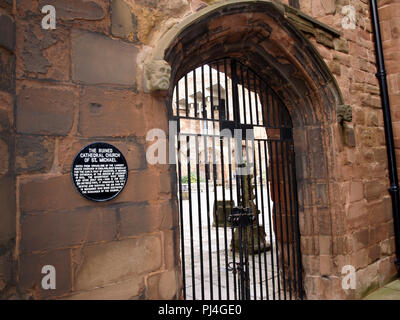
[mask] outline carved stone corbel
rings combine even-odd
[[[337,107],[337,120],[342,126],[344,122],[352,122],[352,107],[349,105],[340,105],[338,106]]]
[[[146,92],[167,91],[170,86],[171,72],[171,68],[169,64],[164,60],[151,60],[144,64],[144,87]]]

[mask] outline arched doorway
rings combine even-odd
[[[292,125],[291,118],[284,104],[263,79],[254,71],[234,59],[225,58],[214,61],[209,61],[195,68],[176,82],[171,104],[171,120],[176,122],[177,172],[181,241],[181,253],[184,299],[302,299],[302,269],[300,249],[300,240]]]
[[[199,66],[226,58],[235,60],[250,70],[254,70],[276,95],[278,101],[286,107],[292,126],[295,161],[299,224],[301,237],[302,280],[305,298],[318,296],[321,289],[326,298],[337,296],[337,288],[340,284],[341,273],[336,260],[346,255],[346,248],[342,244],[345,240],[345,220],[336,198],[340,185],[337,178],[339,161],[335,156],[340,146],[337,140],[339,128],[337,117],[337,108],[344,103],[335,79],[326,64],[313,46],[285,15],[284,8],[271,0],[233,0],[212,5],[188,17],[165,34],[156,47],[149,63],[153,66],[169,64],[171,68],[171,85],[167,91],[168,95],[165,101],[172,119],[173,115],[171,102],[175,93],[175,84]],[[174,166],[171,172],[172,185],[176,188],[176,176],[179,168]],[[161,94],[160,103],[164,101]],[[175,240],[179,242],[178,235]]]

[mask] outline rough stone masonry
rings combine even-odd
[[[246,54],[238,49],[247,39],[233,36],[249,32],[258,46],[248,51],[255,63],[262,61],[258,53],[272,63],[263,68],[272,86],[284,99],[297,125],[295,129],[299,192],[301,247],[306,299],[344,299],[361,298],[375,288],[383,286],[395,276],[393,224],[388,186],[386,155],[379,87],[376,77],[375,54],[368,0],[301,0],[299,10],[289,6],[289,1],[242,1],[243,14],[239,22],[224,15],[241,1],[159,0],[0,0],[0,297],[6,299],[182,299],[176,176],[176,168],[168,165],[149,165],[146,161],[146,133],[155,127],[168,131],[168,91],[147,91],[145,73],[149,60],[167,61],[171,69],[170,87],[197,61],[227,52],[240,59]],[[114,145],[126,156],[130,175],[126,187],[118,197],[107,203],[93,203],[80,196],[72,184],[69,170],[75,154],[85,146],[100,140]],[[400,149],[400,49],[400,3],[395,0],[380,0],[379,6],[388,74],[396,148]],[[345,264],[356,267],[357,285],[355,290],[343,290],[341,269]],[[56,290],[44,290],[41,285],[43,265],[53,265],[57,271]],[[57,28],[45,31],[41,26],[43,5],[53,5],[56,10]],[[356,9],[355,29],[342,29],[343,7],[350,4]],[[189,38],[213,40],[200,48]],[[263,18],[273,29],[269,38],[266,27],[256,22]],[[166,41],[168,34],[174,34],[164,51],[158,51]],[[256,2],[266,2],[264,11]],[[307,48],[297,46],[300,40]],[[288,44],[286,51],[280,42]]]

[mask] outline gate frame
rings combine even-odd
[[[335,178],[340,177],[339,162],[334,156],[342,147],[342,142],[336,140],[340,135],[342,128],[337,117],[338,111],[343,105],[343,99],[336,80],[317,50],[310,42],[287,17],[284,5],[272,0],[229,0],[201,9],[173,27],[160,39],[148,63],[152,64],[166,61],[171,67],[171,80],[167,94],[159,97],[164,100],[170,114],[170,98],[177,80],[196,66],[210,57],[216,58],[229,56],[236,59],[255,70],[260,70],[259,75],[265,79],[286,105],[292,118],[296,159],[297,184],[303,269],[303,282],[306,298],[342,299],[349,298],[341,288],[341,263],[346,255],[345,236],[345,218],[344,201],[340,201],[340,185]],[[171,189],[176,191],[176,167],[171,172]]]

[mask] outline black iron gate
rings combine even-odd
[[[176,125],[176,149],[183,285],[184,299],[302,299],[302,277],[296,182],[291,118],[285,106],[272,90],[253,70],[232,59],[223,59],[205,64],[191,71],[176,83],[171,105],[172,125]]]

